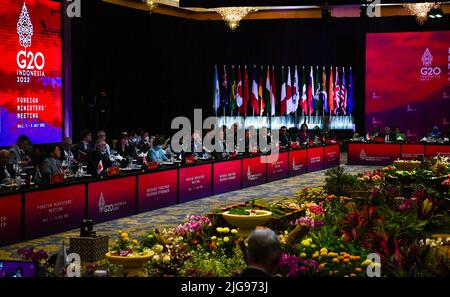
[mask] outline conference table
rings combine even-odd
[[[200,161],[190,165],[170,165],[147,171],[123,172],[115,176],[77,180],[49,186],[0,192],[0,246],[73,229],[79,227],[83,218],[89,218],[98,223],[116,219],[155,209],[257,185],[310,172],[338,166],[340,161],[340,151],[339,144],[329,144],[320,146],[281,151],[276,161],[272,160],[267,163],[269,155],[242,156],[222,161]]]
[[[438,155],[446,156],[450,156],[450,144],[428,143],[375,143],[353,142],[348,143],[348,165],[365,165],[384,166],[393,163],[396,159],[411,160],[417,159],[422,156],[428,159]]]

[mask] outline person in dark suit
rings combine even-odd
[[[248,238],[247,261],[247,268],[239,275],[242,277],[269,277],[273,276],[279,261],[281,253],[281,245],[275,232],[269,229],[256,229],[250,234]]]
[[[137,147],[140,152],[145,154],[146,153],[149,151],[152,146],[150,140],[149,134],[146,132],[144,132],[139,143],[138,143]]]
[[[384,131],[385,132],[379,135],[380,137],[384,137],[384,142],[388,143],[389,142],[394,142],[396,141],[396,137],[395,133],[391,132],[391,130],[389,126],[386,126]]]
[[[133,154],[131,154],[132,149],[126,136],[121,136],[119,140],[116,145],[115,150],[120,156],[125,157],[129,157]]]
[[[288,148],[290,143],[290,138],[288,134],[288,131],[286,126],[282,126],[281,128],[280,126],[279,140],[280,144],[280,148]]]
[[[95,146],[96,149],[90,153],[88,171],[92,174],[97,176],[102,175],[102,173],[106,171],[109,167],[111,167],[113,163],[107,155],[106,148],[106,141],[100,139],[96,141]],[[102,172],[98,173],[98,168],[100,161],[102,162],[103,170]]]
[[[89,151],[93,150],[92,141],[92,134],[91,132],[87,130],[83,130],[82,132],[81,130],[80,136],[82,140],[76,145],[75,149],[77,156],[78,159],[80,159],[84,160],[88,154]]]
[[[301,126],[299,134],[299,142],[301,146],[305,146],[306,145],[309,143],[310,134],[308,130],[308,127],[304,122]]]
[[[7,150],[0,150],[0,183],[2,183],[7,179],[11,178],[15,178],[15,173],[11,164],[8,163],[10,152]]]
[[[215,146],[215,150],[213,153],[214,158],[217,160],[223,160],[228,159],[229,155],[226,150],[226,144],[224,138],[224,133],[222,129],[220,130],[218,130],[217,134],[216,134],[214,139],[215,143],[214,148]]]
[[[199,130],[195,130],[193,134],[192,133],[191,146],[191,153],[196,157],[202,157],[203,155],[204,149],[203,151],[202,139]]]
[[[32,148],[32,144],[30,140],[27,136],[23,135],[22,135],[18,137],[16,144],[10,148],[9,160],[8,161],[10,165],[18,164],[22,166],[28,166],[31,162],[31,158],[29,155],[31,152]]]

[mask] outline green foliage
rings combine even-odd
[[[229,214],[238,215],[244,215],[249,216],[250,214],[250,212],[245,210],[247,209],[245,208],[233,208],[229,210]]]
[[[212,252],[207,252],[202,249],[197,249],[189,260],[185,261],[181,270],[181,276],[189,277],[192,276],[204,276],[227,277],[235,276],[241,272],[246,266],[242,253],[237,246],[232,256],[230,257],[223,254],[219,254]]]
[[[325,188],[328,194],[333,194],[337,196],[337,197],[342,196],[350,196],[352,189],[354,189],[356,178],[356,176],[346,173],[344,168],[339,166],[340,167],[335,167],[326,171],[325,176],[326,176],[325,183],[326,181]]]
[[[396,236],[394,237],[413,240],[419,237],[423,237],[426,235],[425,230],[426,227],[429,222],[428,220],[422,220],[418,218],[417,213],[413,212],[401,212],[395,211],[386,207],[380,207],[380,212],[384,216],[384,220],[378,222],[377,229],[383,231],[388,234],[392,234]]]

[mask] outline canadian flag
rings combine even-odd
[[[103,171],[104,167],[103,168],[102,160],[100,160],[97,168],[97,174],[99,174]]]

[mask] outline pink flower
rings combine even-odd
[[[322,206],[316,204],[312,204],[312,206],[310,203],[309,210],[310,212],[316,215],[320,215],[324,214],[325,211]]]

